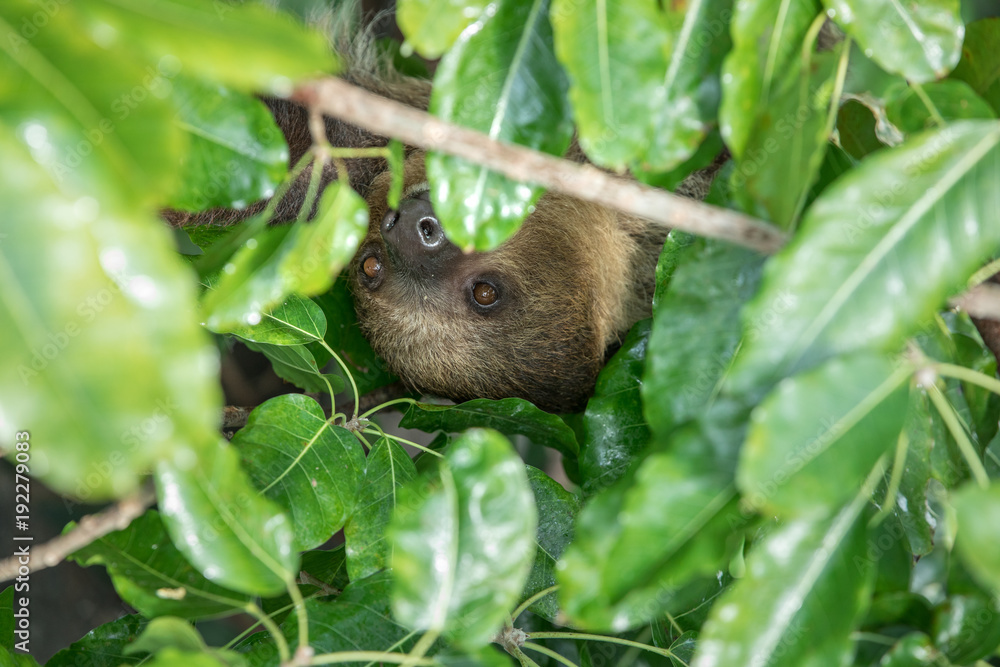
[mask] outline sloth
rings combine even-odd
[[[599,372],[634,323],[650,315],[656,263],[668,230],[660,225],[556,193],[545,193],[517,232],[494,251],[465,253],[447,239],[431,205],[423,151],[409,149],[404,165],[404,195],[397,209],[389,210],[386,200],[392,177],[384,160],[365,158],[346,161],[351,185],[365,198],[370,210],[369,230],[348,270],[361,331],[391,370],[412,390],[458,401],[519,397],[549,412],[566,413],[584,409]],[[355,49],[346,79],[373,92],[427,110],[431,82],[399,74],[363,49]],[[306,110],[287,99],[264,98],[288,142],[292,165],[313,145]],[[329,142],[338,147],[369,147],[385,145],[386,139],[333,119],[325,119]],[[169,213],[168,220],[177,225],[229,222],[259,212],[265,201],[240,212]],[[275,222],[295,220],[307,190],[308,168],[277,207]],[[678,192],[692,196],[704,195],[711,177],[705,171],[682,185]],[[320,178],[323,188],[336,178],[336,168],[329,164]],[[575,142],[566,157],[579,161],[586,160]]]

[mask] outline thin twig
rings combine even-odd
[[[130,496],[121,500],[98,513],[83,517],[73,530],[31,550],[28,566],[32,573],[55,565],[61,562],[69,555],[111,532],[123,529],[144,512],[155,501],[155,494],[151,486],[144,486],[141,490]],[[22,564],[16,556],[0,562],[0,582],[15,578]]]
[[[538,184],[552,190],[698,235],[726,240],[770,255],[786,243],[786,236],[774,226],[737,212],[708,205],[605,172],[593,166],[564,160],[524,147],[496,141],[479,132],[442,121],[425,112],[379,96],[337,78],[331,77],[299,85],[291,98],[314,111],[319,111],[380,135],[395,137],[411,145],[444,152],[484,165],[515,180]]]

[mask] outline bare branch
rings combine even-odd
[[[155,501],[155,494],[151,486],[143,489],[96,514],[83,517],[74,529],[40,546],[31,548],[28,566],[33,573],[62,562],[67,556],[109,533],[126,527]],[[22,564],[16,556],[0,562],[0,583],[17,577]]]
[[[498,142],[479,132],[444,122],[420,110],[386,99],[333,76],[301,85],[293,92],[292,99],[307,106],[310,110],[319,111],[380,135],[396,137],[411,145],[444,152],[484,165],[513,179],[538,184],[552,190],[698,235],[725,240],[769,254],[774,253],[786,242],[786,236],[774,226],[751,217],[729,210],[715,207],[607,173],[591,165],[583,165],[558,158],[524,147]]]

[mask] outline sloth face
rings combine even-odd
[[[385,173],[374,181],[368,198],[371,214],[369,232],[352,266],[353,291],[362,331],[389,367],[414,389],[454,399],[522,397],[545,409],[566,412],[582,408],[592,388],[609,340],[616,335],[608,298],[620,309],[624,299],[606,289],[610,283],[625,283],[627,277],[609,280],[603,274],[608,260],[627,254],[601,238],[601,228],[588,229],[587,211],[572,201],[546,195],[516,235],[493,252],[465,254],[446,238],[429,200],[423,168],[424,154],[420,151],[406,160],[405,195],[397,210],[388,210],[384,201],[390,177]]]

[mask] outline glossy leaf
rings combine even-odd
[[[248,348],[262,353],[269,359],[276,374],[283,379],[309,392],[335,394],[347,387],[345,381],[338,375],[323,373],[320,369],[314,356],[308,347],[300,345],[281,345],[261,344],[246,342]]]
[[[331,425],[325,416],[322,407],[311,397],[301,394],[285,394],[266,401],[251,412],[246,425],[235,434],[232,443],[237,449],[254,486],[288,513],[294,533],[293,546],[297,552],[320,546],[343,527],[354,508],[364,472],[364,454],[357,437],[342,427]]]
[[[895,512],[905,532],[911,553],[920,557],[929,553],[933,546],[933,528],[930,523],[930,516],[927,488],[931,477],[931,450],[935,447],[947,447],[947,443],[936,444],[932,427],[933,418],[926,398],[921,390],[911,390],[910,397],[901,438],[905,439],[907,453],[900,483],[899,494],[895,501]]]
[[[260,323],[252,326],[242,326],[232,329],[231,333],[245,340],[268,345],[285,346],[301,345],[323,339],[327,328],[327,320],[321,308],[311,300],[290,294],[284,302],[264,315]]]
[[[747,559],[747,574],[730,588],[715,605],[699,639],[699,649],[692,666],[769,664],[775,667],[809,664],[847,664],[853,652],[852,633],[860,622],[870,594],[872,568],[858,568],[853,560],[866,554],[865,524],[861,512],[864,503],[856,502],[832,517],[814,521],[802,520],[790,521],[772,532],[758,544]]]
[[[1000,212],[991,183],[1000,177],[1000,123],[964,121],[911,140],[901,147],[877,153],[823,192],[807,213],[800,232],[766,267],[762,289],[744,312],[744,325],[759,323],[757,337],[748,338],[733,367],[732,385],[738,392],[766,386],[783,376],[808,368],[831,356],[861,348],[893,351],[944,303],[946,297],[963,289],[966,278],[1000,247]],[[766,317],[779,296],[789,304],[781,317]],[[848,210],[853,222],[843,223]]]
[[[293,529],[286,515],[271,501],[258,495],[239,466],[236,450],[227,443],[220,443],[195,456],[178,454],[173,461],[160,463],[156,471],[158,503],[162,518],[172,541],[184,555],[208,580],[237,591],[254,594],[275,594],[283,590],[286,582],[291,581],[297,571],[298,557],[292,547]]]
[[[921,633],[910,633],[898,640],[879,662],[880,667],[919,667],[929,664],[944,664],[944,657],[934,649],[932,642],[927,636]]]
[[[209,652],[193,652],[180,650],[172,647],[168,647],[161,650],[154,656],[143,663],[151,667],[230,667],[229,663],[219,656]]]
[[[731,531],[743,523],[736,506],[737,495],[732,482],[732,471],[717,461],[705,461],[719,444],[699,425],[692,425],[676,433],[667,451],[650,454],[637,468],[592,499],[578,517],[575,538],[558,564],[559,598],[563,612],[578,625],[597,630],[620,632],[652,619],[666,609],[681,586],[702,575],[713,575],[724,562],[728,551],[727,539]],[[740,441],[733,438],[719,449],[735,449]]]
[[[445,406],[417,403],[410,406],[399,424],[404,428],[414,428],[429,432],[441,430],[451,433],[457,433],[472,427],[492,428],[508,436],[523,435],[534,444],[551,447],[570,457],[576,457],[580,450],[574,433],[559,416],[542,411],[524,399],[509,398],[500,400],[477,399],[452,406]]]
[[[666,436],[679,425],[703,412],[716,395],[743,334],[739,322],[740,308],[756,292],[764,258],[753,252],[729,244],[698,240],[679,258],[679,265],[668,282],[658,281],[653,326],[649,340],[641,389],[645,416],[652,431],[659,436]],[[775,308],[784,308],[779,302]]]
[[[548,18],[549,0],[507,1],[497,3],[495,12],[488,12],[466,31],[442,60],[436,72],[429,111],[444,120],[484,132],[496,140],[523,145],[555,155],[563,155],[572,137],[571,114],[566,96],[567,80],[552,50],[552,32]],[[449,239],[464,249],[492,250],[514,233],[542,193],[542,189],[515,181],[484,167],[446,154],[433,152],[427,156],[427,173],[433,206]]]
[[[505,438],[492,431],[473,429],[455,441],[428,487],[426,479],[403,489],[388,536],[393,549],[392,566],[394,572],[393,607],[395,617],[410,627],[421,629],[434,628],[447,631],[458,646],[473,648],[486,644],[521,593],[533,559],[537,516],[523,465]]]
[[[125,665],[137,664],[143,660],[139,657],[126,655],[125,648],[140,635],[147,621],[138,615],[126,615],[114,621],[96,627],[79,640],[54,655],[45,665],[53,667],[78,667],[85,664],[95,667],[118,667]]]
[[[803,65],[801,53],[802,44],[810,26],[820,10],[818,0],[781,0],[777,2],[751,2],[737,3],[731,26],[733,45],[723,64],[722,72],[723,88],[719,119],[722,136],[734,156],[742,159],[758,118],[767,112],[771,97],[779,90],[782,81],[796,81]]]
[[[147,617],[174,616],[190,619],[204,618],[242,611],[251,598],[247,595],[230,590],[209,581],[191,566],[168,537],[158,512],[150,509],[126,528],[106,535],[68,557],[82,566],[103,565],[108,571],[116,590],[123,600]]]
[[[31,473],[56,491],[94,502],[132,492],[155,462],[180,448],[195,451],[216,437],[221,397],[217,384],[218,353],[190,315],[195,302],[192,274],[174,252],[170,232],[140,211],[123,212],[111,198],[100,201],[75,189],[76,185],[51,177],[31,155],[25,124],[18,131],[5,123],[8,109],[0,104],[0,205],[4,211],[3,236],[0,246],[0,279],[6,296],[0,302],[0,345],[5,352],[0,360],[1,437],[13,444],[15,431],[31,431]]]
[[[934,620],[934,644],[954,665],[972,665],[993,655],[1000,644],[1000,617],[996,613],[995,596],[978,592],[974,594],[950,595],[944,604],[940,605]]]
[[[396,19],[408,43],[419,53],[427,59],[436,59],[452,46],[465,28],[476,20],[489,4],[488,0],[399,0],[396,11]]]
[[[334,72],[336,62],[323,35],[316,31],[310,31],[287,15],[255,3],[238,5],[207,3],[197,0],[160,0],[152,4],[139,1],[93,0],[86,3],[76,3],[81,13],[78,31],[95,35],[105,48],[126,47],[145,53],[153,62],[171,59],[190,74],[232,85],[248,92],[264,91],[288,94],[292,80]]]
[[[854,495],[880,456],[893,450],[906,413],[910,367],[896,368],[895,360],[868,353],[836,358],[814,370],[783,380],[755,411],[743,450],[737,480],[746,500],[769,513],[791,516],[830,512]]]
[[[952,500],[958,524],[957,551],[962,560],[977,579],[996,593],[1000,590],[1000,485],[993,483],[987,490],[969,483],[953,496]]]
[[[572,539],[575,519],[581,508],[581,502],[578,497],[564,489],[560,484],[538,469],[527,466],[528,480],[533,493],[539,517],[536,536],[537,548],[533,565],[521,597],[525,599],[556,584],[555,571],[557,562]],[[535,613],[551,621],[555,620],[558,613],[558,606],[555,595],[551,594],[537,601],[529,608]]]
[[[408,453],[398,444],[386,438],[381,438],[374,445],[368,455],[363,478],[358,492],[356,506],[344,529],[347,558],[347,570],[353,582],[387,568],[392,556],[390,544],[385,540],[385,530],[396,507],[399,488],[409,483],[417,477],[417,471]]]
[[[130,654],[139,653],[155,654],[161,650],[168,648],[174,648],[182,651],[199,652],[206,650],[207,646],[198,631],[189,623],[177,617],[165,617],[155,619],[146,626],[138,639],[126,648],[126,652]]]
[[[184,210],[199,211],[216,207],[229,207],[241,209],[258,200],[270,197],[288,170],[288,149],[283,136],[267,108],[258,99],[217,86],[211,86],[191,78],[177,77],[173,82],[173,98],[180,109],[176,124],[191,137],[188,152],[181,166],[185,174],[180,190],[174,193],[170,202],[171,207]]]
[[[888,100],[886,109],[888,120],[904,133],[916,133],[934,127],[938,122],[931,111],[935,112],[945,121],[965,119],[987,119],[996,118],[997,114],[967,83],[955,80],[946,80],[927,84],[922,88],[931,107],[918,94],[913,88],[900,89],[897,94]]]
[[[203,303],[207,326],[214,331],[227,331],[240,326],[255,325],[262,321],[262,313],[271,309],[292,293],[307,296],[327,291],[339,273],[350,260],[367,229],[367,209],[362,198],[349,188],[334,182],[326,188],[319,202],[316,218],[308,223],[266,229],[241,247],[224,268],[214,289],[206,293]]]
[[[899,74],[912,81],[925,82],[944,76],[958,63],[961,52],[964,26],[959,16],[959,0],[924,0],[920,2],[898,2],[894,0],[823,0],[830,17],[855,39],[871,58],[887,71]]]

